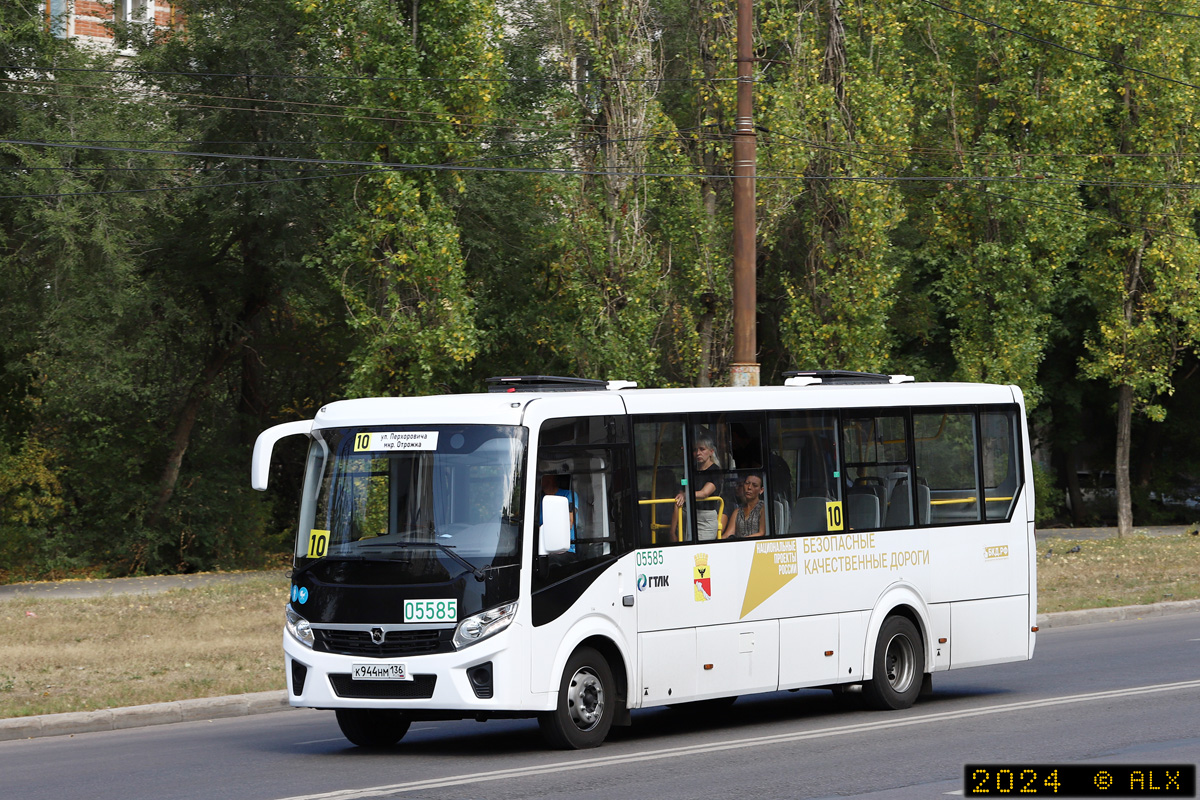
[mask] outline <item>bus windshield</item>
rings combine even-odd
[[[522,473],[526,443],[525,429],[519,427],[475,425],[439,426],[425,425],[320,429],[314,431],[308,457],[295,555],[298,568],[318,560],[410,560],[414,551],[437,551],[470,569],[514,560],[520,552]]]

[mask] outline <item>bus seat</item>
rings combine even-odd
[[[881,508],[879,498],[873,491],[857,492],[852,489],[847,494],[847,511],[846,515],[849,528],[855,530],[868,530],[880,528]]]
[[[907,469],[896,469],[887,476],[886,483],[886,495],[885,502],[890,503],[897,485],[907,482],[909,475]],[[907,488],[903,491],[907,494]]]
[[[931,512],[931,491],[929,486],[919,479],[917,486],[917,500],[918,524],[929,524]]]
[[[826,505],[827,501],[825,497],[802,497],[797,499],[789,530],[789,533],[819,533],[827,530],[826,515]]]
[[[891,501],[887,508],[886,527],[907,527],[912,525],[911,499],[907,479],[897,481],[892,492]]]
[[[789,529],[790,519],[790,510],[786,501],[782,499],[775,499],[772,504],[774,514],[772,534],[776,536],[781,536],[786,534]]]

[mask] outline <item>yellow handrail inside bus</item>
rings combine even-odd
[[[977,497],[974,496],[966,498],[949,499],[941,500],[931,500],[929,504],[934,505],[960,504],[973,503],[977,501]],[[1010,497],[995,497],[985,498],[985,502],[1011,501],[1014,498]]]
[[[723,526],[725,518],[724,511],[724,500],[719,494],[711,497],[696,500],[697,503],[706,502],[718,502],[718,513],[719,525]],[[651,531],[651,544],[657,544],[657,531],[671,526],[654,522],[652,516],[650,525]],[[663,499],[645,499],[637,501],[639,505],[650,505],[676,502],[674,498],[665,498]],[[676,510],[675,528],[679,529],[682,524],[682,507]]]

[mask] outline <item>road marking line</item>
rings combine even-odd
[[[976,709],[941,712],[900,719],[852,724],[823,729],[745,738],[736,740],[676,747],[640,753],[631,753],[582,759],[562,763],[531,766],[420,780],[381,786],[333,791],[285,798],[280,800],[362,800],[409,792],[596,768],[615,765],[658,760],[809,740],[857,733],[878,731],[996,714],[1173,691],[1200,689],[1200,680],[1187,681],[1018,702]]]

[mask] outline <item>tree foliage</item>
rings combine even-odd
[[[114,26],[126,56],[58,37],[36,2],[0,1],[0,62],[9,91],[0,116],[0,556],[32,575],[99,565],[112,572],[187,570],[252,563],[288,538],[295,474],[282,468],[266,499],[244,486],[249,450],[258,431],[345,396],[476,391],[487,375],[563,373],[671,385],[723,384],[731,355],[731,185],[736,75],[733,0],[340,0],[180,0],[178,27]],[[1150,500],[1198,474],[1189,392],[1200,325],[1197,175],[1200,28],[1155,2],[1135,10],[1103,4],[872,2],[865,0],[758,0],[755,11],[759,343],[765,384],[788,368],[851,368],[1020,385],[1035,415],[1038,444],[1083,518],[1079,472],[1113,469],[1122,481],[1121,521],[1154,511]]]

